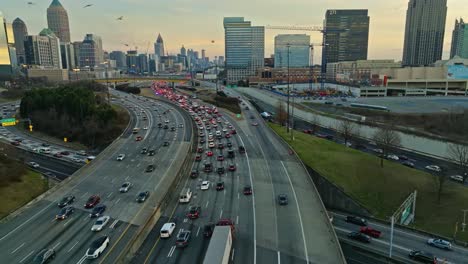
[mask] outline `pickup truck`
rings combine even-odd
[[[381,237],[382,234],[381,231],[376,230],[370,227],[366,226],[367,227],[361,227],[360,230],[361,233],[368,235],[372,237],[377,238]]]

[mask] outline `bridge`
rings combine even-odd
[[[146,77],[140,76],[130,77],[132,76],[125,76],[127,77],[115,78],[108,78],[98,79],[94,80],[97,82],[104,83],[110,82],[108,83],[121,83],[132,82],[151,81],[164,81],[169,82],[180,83],[190,81],[190,77],[184,76],[150,76]]]

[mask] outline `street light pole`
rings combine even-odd
[[[290,61],[290,45],[291,44],[287,43],[287,60],[287,81],[288,79],[287,86],[287,125],[287,133],[289,133],[290,117],[290,71],[289,67]]]

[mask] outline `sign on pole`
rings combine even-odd
[[[8,118],[4,119],[1,119],[0,122],[2,126],[13,126],[17,124],[17,120],[14,118]]]

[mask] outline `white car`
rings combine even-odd
[[[91,231],[100,231],[106,226],[110,219],[110,217],[108,216],[103,216],[98,218],[93,226],[92,225]]]
[[[227,133],[227,129],[225,127],[224,129],[223,127],[222,132]]]
[[[399,159],[399,157],[398,156],[393,154],[391,154],[387,155],[387,157],[388,159],[398,161]]]
[[[89,249],[87,251],[85,255],[87,259],[95,259],[99,257],[104,251],[108,246],[110,241],[108,236],[104,236],[102,237],[101,237],[92,242]]]
[[[169,120],[165,120],[166,125],[168,122],[169,124]]]
[[[145,127],[142,129],[147,130],[148,130],[148,127]]]
[[[118,160],[116,161],[121,161],[125,158],[125,154],[119,154],[116,159]]]
[[[441,172],[442,170],[439,166],[435,165],[429,165],[425,167],[426,169],[437,172]]]
[[[172,234],[175,228],[176,228],[176,224],[174,223],[165,223],[161,229],[160,232],[160,237],[163,238],[169,238]]]
[[[428,239],[427,244],[429,244],[429,245],[443,249],[450,250],[452,249],[452,247],[451,243],[445,240],[441,239]]]
[[[210,185],[210,182],[208,181],[203,181],[201,185],[201,190],[208,190]]]
[[[33,167],[34,168],[39,168],[40,166],[38,163],[34,162],[29,162],[29,166]]]
[[[459,175],[453,175],[449,177],[451,178],[449,179],[455,180],[453,181],[457,181],[463,183],[464,179],[463,180],[463,176]]]
[[[128,192],[129,190],[132,186],[133,185],[129,182],[124,182],[121,187],[120,186],[119,192],[124,193]]]
[[[184,126],[181,122],[178,127],[181,128],[185,127]]]
[[[210,147],[208,148],[214,148],[215,146],[214,142],[210,142],[208,146]]]

